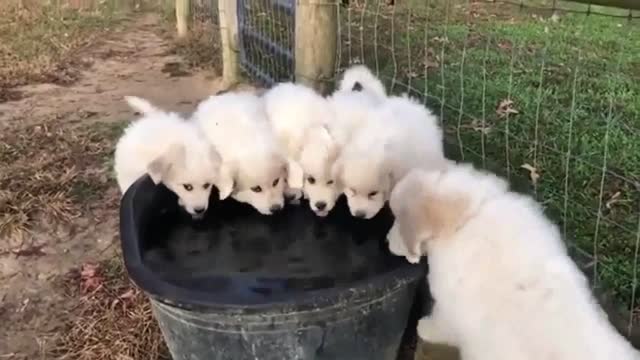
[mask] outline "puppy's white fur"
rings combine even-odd
[[[339,89],[326,99],[331,115],[324,127],[310,133],[302,148],[299,162],[305,174],[304,192],[309,201],[311,209],[319,216],[326,216],[335,205],[337,199],[343,190],[338,184],[332,173],[332,168],[342,148],[348,143],[355,132],[369,120],[371,109],[379,105],[386,97],[386,92],[381,81],[373,75],[369,69],[362,65],[355,65],[346,70],[340,82]],[[353,90],[357,83],[359,90]]]
[[[369,219],[375,216],[387,201],[392,188],[409,170],[414,168],[429,169],[440,169],[446,162],[443,149],[443,134],[437,123],[437,117],[421,104],[407,97],[392,97],[385,100],[381,105],[370,111],[371,115],[365,125],[358,129],[344,148],[333,167],[333,175],[343,187],[352,215]]]
[[[125,97],[126,100],[132,108],[142,113],[142,117],[129,125],[116,145],[114,167],[119,187],[123,194],[138,178],[148,173],[156,184],[162,183],[177,195],[181,206],[194,217],[201,217],[207,209],[212,185],[218,182],[220,158],[217,152],[199,132],[197,128],[177,114],[160,110],[146,100],[135,97]]]
[[[230,195],[238,201],[250,204],[262,214],[268,215],[284,207],[284,191],[287,174],[286,160],[278,145],[276,138],[267,119],[263,100],[248,92],[238,92],[212,96],[199,104],[192,118],[201,128],[207,138],[218,150],[222,159],[221,172],[225,180],[221,188],[221,198]]]
[[[394,227],[389,235],[390,250],[398,255],[414,258],[426,253],[429,257],[429,284],[435,303],[433,314],[422,319],[418,326],[419,336],[430,342],[451,344],[460,348],[463,359],[530,360],[588,359],[595,360],[638,360],[640,355],[612,326],[590,292],[588,281],[569,257],[557,227],[545,217],[540,206],[530,198],[507,191],[507,183],[493,175],[478,171],[467,165],[455,165],[442,172],[413,171],[397,184],[391,196],[390,205],[396,217]]]
[[[317,139],[328,135],[327,123],[333,119],[334,114],[326,99],[312,89],[303,85],[288,83],[280,83],[265,93],[264,99],[267,116],[282,148],[286,152],[288,163],[288,187],[286,191],[287,197],[297,201],[301,198],[305,179],[304,170],[299,162],[304,148],[314,149],[315,159],[322,157],[327,149],[317,147]]]
[[[364,65],[353,65],[345,71],[339,84],[338,91],[345,92],[360,91],[357,89],[361,87],[361,91],[366,91],[371,95],[379,99],[383,99],[387,97],[386,89],[380,80]]]

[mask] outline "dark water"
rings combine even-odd
[[[201,291],[234,293],[238,296],[267,296],[279,293],[329,288],[339,285],[346,285],[403,266],[403,259],[389,254],[385,239],[392,222],[392,216],[386,208],[376,218],[369,220],[356,219],[350,216],[345,201],[342,199],[327,218],[316,217],[308,208],[307,204],[296,206],[288,205],[283,212],[273,216],[263,216],[248,206],[231,201],[220,203],[209,210],[207,218],[198,222],[193,222],[186,216],[171,212],[158,216],[147,230],[143,240],[143,263],[164,280],[180,287]]]

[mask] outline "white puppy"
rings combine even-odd
[[[324,105],[329,107],[324,113],[327,120],[325,126],[310,132],[300,152],[299,163],[305,175],[304,184],[304,192],[313,211],[320,216],[326,216],[335,205],[337,199],[342,192],[332,174],[332,169],[341,149],[350,139],[355,132],[368,120],[370,110],[375,107],[386,98],[386,93],[382,82],[378,79],[365,67],[361,65],[355,65],[346,70],[340,82],[338,90],[325,100]]]
[[[215,148],[210,145],[194,125],[189,123],[178,114],[162,111],[143,99],[135,97],[125,97],[130,106],[142,114],[142,118],[130,124],[116,145],[114,167],[119,186],[123,194],[138,178],[148,173],[155,184],[162,183],[177,195],[181,206],[196,219],[202,217],[207,209],[212,186],[218,182],[220,158]]]
[[[569,257],[557,227],[545,217],[540,206],[533,199],[509,191],[506,182],[492,174],[481,172],[468,165],[454,165],[442,172],[411,171],[393,190],[390,201],[396,220],[389,237],[389,248],[396,254],[415,261],[420,255],[428,254],[429,266],[428,278],[435,305],[432,314],[419,322],[418,331],[420,337],[430,342],[447,344],[459,347],[463,359],[528,360],[575,360],[579,359],[602,360],[639,360],[640,356],[612,326],[592,295],[585,277]]]
[[[333,175],[343,188],[352,216],[369,219],[376,215],[386,202],[395,183],[401,179],[412,168],[439,169],[445,164],[442,130],[438,126],[436,116],[421,104],[407,97],[390,97],[371,112],[371,117],[366,124],[358,129],[342,151],[333,168]]]
[[[192,118],[201,128],[209,140],[219,152],[222,159],[221,175],[225,180],[221,188],[221,196],[231,195],[238,201],[250,204],[262,214],[269,215],[283,208],[285,183],[287,172],[286,160],[279,147],[275,136],[266,117],[263,100],[248,92],[238,92],[212,96],[199,104]]]
[[[288,199],[296,201],[302,197],[304,182],[304,171],[300,164],[300,159],[304,148],[314,149],[315,159],[322,157],[328,149],[316,148],[318,139],[328,135],[327,123],[335,117],[326,99],[312,89],[303,85],[288,83],[282,83],[275,86],[264,94],[265,107],[268,118],[282,148],[287,153],[288,169],[288,186],[286,193]]]

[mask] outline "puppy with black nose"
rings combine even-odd
[[[206,137],[219,151],[222,161],[220,173],[222,181],[218,182],[222,199],[228,195],[240,202],[247,203],[266,216],[284,208],[284,194],[288,172],[287,160],[280,148],[267,118],[263,101],[255,95],[247,92],[237,92],[213,96],[202,102],[193,115],[192,119],[202,130]]]
[[[344,190],[351,214],[357,218],[371,219],[380,211],[388,200],[392,189],[410,170],[416,168],[428,170],[436,170],[442,168],[446,163],[443,146],[443,135],[436,118],[425,106],[403,95],[402,97],[389,97],[380,105],[370,110],[369,119],[354,135],[344,148],[333,166],[332,175]]]

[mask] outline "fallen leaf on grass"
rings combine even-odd
[[[508,41],[505,40],[498,42],[498,44],[497,44],[499,48],[504,50],[508,50],[512,49],[512,44]]]
[[[609,200],[605,203],[606,208],[611,210],[613,205],[618,202],[620,201],[619,198],[621,196],[621,192],[619,191],[618,191],[612,195]]]
[[[519,114],[519,111],[514,107],[514,103],[512,100],[508,99],[504,99],[499,103],[497,108],[496,110],[496,114],[501,118],[507,117],[508,116],[512,114]]]
[[[483,133],[484,135],[488,135],[492,130],[492,128],[488,123],[482,124],[482,121],[478,119],[474,119],[470,124],[461,126],[462,128],[466,128],[471,129],[475,131]]]
[[[540,178],[540,174],[538,172],[537,168],[534,167],[529,164],[524,164],[520,166],[522,167],[520,168],[527,169],[525,170],[529,171],[529,175],[531,182],[535,185],[536,185],[539,178]]]

